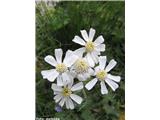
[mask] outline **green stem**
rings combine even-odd
[[[84,87],[82,91],[85,98],[87,98],[87,95],[84,89]]]

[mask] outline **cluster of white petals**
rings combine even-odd
[[[116,66],[117,62],[113,59],[106,65],[107,61],[107,57],[105,56],[100,56],[102,51],[103,53],[105,50],[105,44],[103,44],[104,40],[103,36],[102,35],[98,37],[94,40],[95,33],[95,29],[91,28],[90,27],[89,35],[86,30],[82,30],[80,31],[82,36],[82,38],[76,35],[72,41],[81,45],[82,47],[74,51],[68,50],[65,55],[63,60],[62,61],[63,56],[63,52],[62,49],[55,49],[54,57],[50,55],[46,56],[44,59],[47,63],[53,66],[53,69],[40,71],[43,77],[43,78],[48,80],[53,83],[52,84],[52,88],[54,92],[55,97],[54,98],[55,102],[59,104],[62,108],[65,104],[67,109],[74,109],[76,103],[79,104],[84,100],[79,96],[73,93],[76,91],[78,91],[85,88],[88,90],[90,90],[95,86],[98,81],[100,82],[101,90],[101,94],[107,94],[108,92],[106,85],[110,86],[113,91],[114,91],[120,86],[116,83],[120,81],[121,77],[112,75],[109,72]],[[83,81],[87,81],[85,80],[90,80],[85,86],[83,82]],[[55,79],[58,82],[54,83]],[[74,85],[72,84],[77,83]]]

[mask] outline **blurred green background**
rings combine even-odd
[[[36,2],[36,118],[60,118],[60,120],[124,120],[125,102],[125,40],[125,2],[111,1],[103,1],[81,2],[83,1],[76,2],[70,1],[66,2]],[[95,88],[89,92],[86,90],[87,97],[80,93],[78,94],[84,98],[84,100],[81,105],[77,105],[74,110],[67,110],[63,107],[62,112],[55,111],[55,103],[53,99],[53,92],[50,87],[51,87],[51,83],[43,79],[40,73],[42,69],[43,70],[51,69],[51,66],[44,62],[44,57],[47,55],[54,55],[54,49],[61,47],[64,51],[64,52],[68,49],[74,50],[80,47],[80,45],[73,43],[72,40],[76,34],[80,36],[80,30],[85,29],[88,31],[91,27],[96,29],[96,37],[102,34],[105,40],[106,47],[106,51],[101,54],[103,55],[107,55],[107,59],[110,60],[113,58],[118,62],[117,66],[113,69],[111,73],[115,75],[119,75],[123,78],[119,84],[120,86],[114,93],[108,86],[109,94],[102,96],[100,92],[100,87],[98,83]]]

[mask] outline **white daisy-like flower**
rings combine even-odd
[[[73,51],[69,50],[67,51],[65,56],[63,62],[62,61],[63,52],[62,49],[55,49],[55,53],[56,61],[55,58],[53,56],[49,55],[44,58],[45,61],[54,67],[53,69],[49,70],[45,70],[41,71],[41,73],[44,79],[48,79],[50,82],[54,82],[57,77],[57,85],[61,86],[65,83],[63,82],[70,82],[71,79],[73,79],[68,69],[72,66],[77,59],[78,58],[74,55]]]
[[[76,77],[78,80],[83,81],[87,80],[92,74],[93,76],[94,71],[93,70],[89,64],[86,58],[83,57],[84,49],[82,48],[75,50],[74,53],[77,57],[78,58],[74,64],[72,65],[71,69],[71,73],[74,78]]]
[[[121,77],[119,76],[115,76],[110,74],[109,71],[115,67],[117,63],[114,59],[111,60],[107,66],[106,65],[106,60],[107,60],[106,56],[100,56],[99,59],[99,67],[98,65],[95,69],[95,73],[93,74],[97,77],[88,82],[85,86],[88,90],[91,90],[96,84],[99,79],[100,83],[101,89],[101,94],[107,94],[108,92],[107,88],[106,87],[105,82],[111,87],[114,92],[119,86],[116,82],[120,82]]]
[[[79,103],[77,104],[81,104],[81,103],[83,100],[81,97],[75,94],[74,95],[74,91],[77,91],[83,89],[83,84],[82,82],[76,83],[78,84],[73,85],[73,82],[71,82],[67,84],[62,87],[63,86],[57,86],[57,85],[53,83],[51,87],[53,89],[55,97],[54,98],[54,99],[57,104],[58,102],[61,107],[64,106],[65,103],[67,109],[74,109],[75,105],[74,102]]]
[[[94,35],[95,37],[95,31],[96,33],[95,29],[91,28],[90,27],[89,35],[88,35],[86,30],[82,30],[80,31],[83,38],[83,39],[78,36],[75,36],[73,40],[72,41],[81,45],[85,47],[82,47],[82,48],[86,53],[86,57],[91,67],[92,67],[96,66],[94,65],[98,63],[98,55],[100,55],[100,51],[101,52],[105,51],[105,44],[101,44],[104,42],[104,39],[102,35],[101,35],[93,41]]]

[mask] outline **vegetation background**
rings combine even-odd
[[[125,28],[125,3],[121,1],[94,1],[81,2],[83,1],[76,2],[72,1],[62,2],[36,2],[36,118],[60,118],[60,120],[124,120],[125,102],[125,39],[125,34],[124,32]],[[54,55],[54,49],[61,47],[65,52],[68,49],[74,50],[80,47],[78,44],[73,44],[72,40],[76,34],[80,36],[80,30],[85,29],[88,31],[92,26],[96,31],[96,37],[102,34],[105,40],[106,47],[106,51],[101,55],[107,55],[107,59],[110,60],[113,58],[118,62],[117,66],[112,70],[112,74],[119,75],[123,78],[119,84],[120,86],[114,93],[108,86],[109,93],[102,96],[98,85],[92,90],[90,92],[86,91],[86,95],[79,93],[83,98],[85,98],[81,105],[77,105],[74,110],[67,110],[63,107],[61,112],[57,112],[55,109],[56,105],[53,99],[53,92],[51,89],[51,83],[46,80],[44,80],[40,74],[41,70],[49,69],[52,67],[43,61],[46,55]]]

